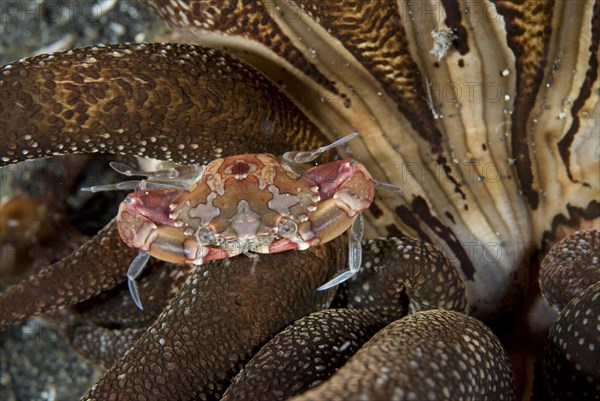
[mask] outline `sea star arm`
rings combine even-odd
[[[240,257],[230,259],[217,265],[202,266],[193,272],[181,289],[154,323],[127,354],[113,365],[83,398],[83,400],[128,399],[185,400],[195,397],[207,397],[222,394],[231,378],[262,344],[291,322],[313,311],[326,307],[333,298],[331,292],[318,293],[315,289],[341,269],[345,262],[338,251],[340,244],[337,239],[325,245],[311,248],[304,252],[288,252],[268,255],[269,262],[255,264],[250,258]]]
[[[0,294],[0,332],[30,316],[52,311],[62,306],[72,305],[90,298],[105,290],[112,288],[124,279],[128,261],[135,255],[135,251],[123,243],[117,231],[116,225],[113,221],[74,253],[64,258],[58,262],[27,278]]]

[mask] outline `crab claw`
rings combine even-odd
[[[128,246],[145,251],[152,256],[161,260],[173,263],[188,263],[188,259],[194,259],[196,255],[190,255],[185,245],[189,239],[175,221],[169,216],[169,206],[172,201],[180,192],[176,190],[147,190],[129,194],[120,206],[117,219],[117,224],[120,236]]]

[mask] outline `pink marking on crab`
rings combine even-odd
[[[317,209],[309,215],[307,222],[301,223],[299,227],[299,232],[305,238],[311,238],[313,234],[319,239],[319,243],[325,243],[340,235],[351,226],[356,216],[368,208],[374,200],[374,186],[372,177],[362,164],[352,159],[345,159],[314,167],[305,172],[304,176],[314,181],[319,187],[319,193],[322,199]]]
[[[119,207],[117,218],[117,227],[120,235],[124,242],[129,246],[143,250],[162,260],[175,263],[185,263],[185,254],[181,246],[182,241],[185,237],[180,229],[176,227],[177,223],[169,216],[169,206],[171,202],[181,191],[177,190],[166,190],[156,189],[139,191],[129,194]]]

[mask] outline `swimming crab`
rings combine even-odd
[[[127,274],[130,293],[136,305],[143,309],[136,282],[151,256],[167,262],[200,265],[210,260],[226,259],[242,253],[256,259],[258,253],[275,253],[290,250],[302,250],[335,239],[350,227],[348,268],[317,289],[326,290],[350,278],[361,268],[361,246],[364,224],[361,213],[373,203],[375,186],[386,186],[374,180],[362,164],[351,158],[335,161],[305,169],[301,166],[316,159],[319,155],[356,137],[356,132],[330,144],[309,152],[287,152],[280,159],[270,154],[245,154],[215,159],[205,166],[182,166],[146,173],[117,162],[110,163],[113,168],[124,175],[145,175],[147,179],[86,188],[91,191],[134,189],[120,205],[117,221],[120,236],[127,245],[140,251],[129,267]]]

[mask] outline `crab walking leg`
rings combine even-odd
[[[353,139],[358,136],[358,132],[354,132],[350,134],[339,139],[328,145],[324,146],[312,151],[292,151],[284,153],[283,158],[285,160],[292,163],[306,163],[315,160],[318,156],[327,151],[343,144]]]
[[[196,180],[203,173],[205,166],[203,165],[184,165],[161,170],[151,171],[143,171],[129,165],[121,162],[114,161],[109,163],[110,167],[117,172],[126,176],[144,176],[152,179],[161,180],[168,180],[181,179]]]
[[[404,194],[404,190],[400,187],[393,184],[388,183],[379,181],[377,180],[373,180],[373,183],[376,190],[385,190],[395,192],[395,193],[403,195]]]
[[[94,193],[99,192],[107,191],[130,190],[137,190],[140,185],[140,180],[135,180],[133,181],[125,181],[114,184],[97,185],[88,187],[82,187],[81,191]]]
[[[148,189],[173,189],[178,190],[185,189],[185,186],[175,184],[171,184],[156,182],[145,180],[132,180],[130,181],[125,181],[114,184],[99,185],[95,186],[87,187],[82,187],[81,190],[88,192],[117,191],[117,190],[138,191]]]
[[[364,231],[364,219],[360,213],[353,222],[349,232],[349,249],[348,264],[349,270],[340,273],[328,282],[317,288],[318,291],[326,290],[335,286],[349,279],[357,273],[360,269],[362,261],[362,249],[361,242]]]
[[[140,249],[138,255],[134,258],[129,267],[127,273],[129,291],[134,302],[139,309],[143,311],[143,307],[139,295],[136,279],[140,276],[144,269],[151,255]]]
[[[364,232],[364,220],[362,214],[359,214],[353,223],[350,230],[349,247],[349,267],[351,271],[357,272],[360,268],[362,260],[362,247],[361,243]]]
[[[124,190],[129,190],[138,191],[148,189],[177,189],[182,190],[187,188],[203,174],[205,167],[204,165],[196,165],[172,167],[168,169],[149,172],[138,170],[126,164],[119,162],[110,162],[111,168],[117,172],[126,176],[146,176],[148,179],[119,182],[115,184],[100,185],[81,188],[82,191],[94,192]]]

